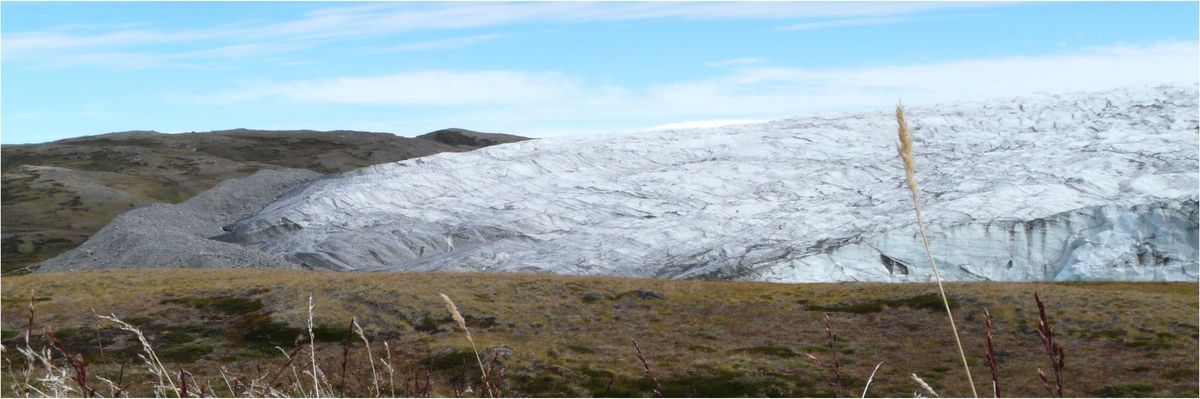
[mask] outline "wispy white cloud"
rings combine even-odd
[[[909,15],[950,8],[976,7],[968,4],[890,2],[876,3],[758,2],[705,2],[687,3],[665,2],[562,3],[558,2],[521,2],[517,3],[435,3],[377,4],[329,7],[309,12],[297,18],[269,23],[258,21],[233,20],[215,25],[182,29],[154,28],[148,22],[122,26],[75,26],[23,32],[5,32],[1,57],[7,61],[18,60],[47,61],[61,64],[64,58],[79,55],[130,52],[172,55],[193,51],[197,48],[218,48],[241,45],[265,47],[277,46],[292,51],[334,41],[401,34],[407,32],[486,28],[525,23],[575,23],[660,19],[716,20],[721,19],[831,19],[839,21]],[[471,44],[467,38],[449,39],[440,43],[427,43],[423,46],[450,46]],[[159,46],[153,49],[133,50],[141,47],[167,44],[178,45],[189,50]],[[474,37],[476,42],[489,39]]]
[[[456,37],[419,42],[405,43],[375,50],[372,52],[401,52],[459,48],[495,40],[507,36],[502,34],[485,34],[479,35]]]
[[[836,28],[844,27],[882,25],[891,24],[905,21],[909,18],[893,17],[868,17],[864,18],[851,18],[804,22],[785,26],[778,28],[781,30],[810,30]]]
[[[66,54],[46,60],[44,65],[49,67],[96,66],[118,69],[141,69],[165,67],[194,68],[214,69],[224,67],[231,63],[259,61],[281,56],[289,52],[303,48],[308,45],[301,43],[278,43],[268,44],[250,43],[214,47],[202,49],[176,52],[132,51],[87,52]],[[288,59],[276,58],[277,63],[282,64],[302,62]]]
[[[1200,61],[1197,42],[1169,42],[1147,45],[1121,45],[1046,56],[969,59],[923,64],[831,69],[743,66],[712,78],[654,85],[644,88],[599,85],[555,72],[491,71],[420,71],[370,77],[349,77],[264,84],[240,88],[210,96],[207,100],[232,101],[281,101],[381,105],[425,106],[444,114],[448,124],[476,121],[494,126],[516,125],[545,126],[552,131],[525,133],[549,135],[572,131],[561,126],[611,127],[621,129],[658,125],[673,121],[703,121],[737,119],[771,119],[815,112],[888,108],[898,97],[913,105],[1048,92],[1091,90],[1165,83],[1196,82]]]
[[[206,99],[221,102],[239,102],[261,100],[284,100],[288,101],[378,105],[446,106],[519,106],[525,104],[562,102],[568,100],[568,96],[581,90],[576,81],[558,73],[535,73],[515,71],[477,71],[427,70],[366,77],[346,77],[259,85],[207,96]]]
[[[765,62],[769,61],[765,58],[755,57],[745,57],[741,58],[728,59],[716,61],[706,62],[705,65],[711,67],[721,67],[736,66],[767,63]]]

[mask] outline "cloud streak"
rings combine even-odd
[[[485,34],[483,35],[477,35],[442,39],[419,42],[406,43],[372,51],[375,52],[403,52],[433,50],[441,49],[458,48],[464,47],[495,40],[507,36],[500,34]]]
[[[704,20],[754,19],[783,21],[801,19],[809,21],[792,27],[845,24],[849,21],[875,21],[951,8],[974,7],[978,5],[938,3],[843,3],[787,2],[725,3],[719,2],[679,3],[669,2],[587,3],[531,2],[525,3],[378,4],[330,7],[311,11],[293,19],[271,22],[232,20],[210,26],[181,29],[157,29],[144,22],[131,23],[135,27],[75,26],[24,32],[5,32],[1,57],[6,61],[27,61],[48,63],[61,66],[98,57],[92,54],[138,53],[150,57],[182,59],[186,54],[235,46],[277,47],[282,50],[266,52],[274,53],[314,47],[324,43],[424,31],[446,31],[488,28],[521,24],[574,24],[598,22],[667,19]],[[443,39],[397,47],[395,51],[405,51],[460,47],[495,39],[488,35]],[[191,50],[163,48],[163,44],[181,46]]]
[[[858,18],[836,19],[821,21],[804,22],[796,24],[780,27],[779,30],[788,30],[792,31],[825,29],[845,27],[863,26],[884,25],[897,23],[907,21],[907,18],[889,17],[871,17],[867,18]]]
[[[757,57],[745,57],[743,58],[738,58],[707,62],[704,65],[711,67],[723,67],[747,65],[767,63],[768,59]]]
[[[516,71],[482,71],[424,70],[369,77],[345,77],[258,85],[243,89],[219,93],[205,98],[217,102],[239,102],[269,100],[366,105],[392,105],[437,107],[454,106],[517,106],[536,103],[549,103],[567,101],[569,95],[583,91],[575,81],[559,73],[535,73]]]

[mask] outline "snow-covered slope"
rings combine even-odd
[[[228,226],[225,238],[313,267],[343,270],[445,270],[542,271],[572,274],[753,279],[771,281],[925,281],[932,277],[915,229],[913,213],[895,148],[895,120],[891,110],[818,116],[720,128],[638,133],[601,137],[544,139],[373,166],[320,180],[267,206],[257,215]],[[1063,95],[1045,95],[909,109],[909,119],[916,138],[917,165],[934,252],[946,278],[1014,280],[1087,279],[1192,280],[1197,278],[1198,139],[1197,86],[1191,85]]]

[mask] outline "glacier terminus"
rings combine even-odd
[[[728,127],[542,139],[373,166],[321,179],[283,195],[256,214],[227,226],[223,238],[312,268],[333,270],[498,271],[680,278],[708,278],[792,282],[861,281],[926,281],[933,278],[919,240],[895,145],[895,119],[890,111],[817,115]],[[947,280],[1197,280],[1198,146],[1197,86],[1181,85],[1069,94],[1049,94],[912,108],[907,111],[916,141],[916,161],[933,252]]]

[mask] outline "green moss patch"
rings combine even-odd
[[[595,350],[589,347],[584,346],[580,345],[567,345],[566,348],[571,351],[576,353],[587,354],[594,354]]]
[[[1117,384],[1107,385],[1099,389],[1096,393],[1101,397],[1111,397],[1115,398],[1128,397],[1152,397],[1155,389],[1153,385],[1142,383],[1131,383],[1129,384]]]
[[[256,298],[249,298],[229,296],[217,296],[215,297],[195,297],[163,300],[162,304],[177,304],[187,306],[198,309],[223,313],[231,315],[242,315],[254,312],[263,308],[264,306],[260,300]]]
[[[794,397],[827,396],[829,392],[819,392],[813,385],[804,383],[791,376],[787,376],[770,373],[740,373],[720,371],[692,374],[664,379],[660,379],[664,397]]]
[[[345,342],[351,333],[347,322],[347,326],[341,327],[325,324],[316,325],[313,329],[313,337],[316,342]]]
[[[838,312],[860,314],[872,313],[879,312],[886,308],[899,307],[906,307],[912,309],[922,309],[935,310],[944,309],[944,305],[940,295],[933,293],[929,293],[908,298],[896,299],[887,299],[867,302],[845,303],[822,306],[812,305],[805,306],[807,310],[829,312]],[[957,307],[956,301],[952,298],[947,298],[952,309]]]
[[[474,353],[468,350],[457,350],[431,356],[422,360],[422,365],[436,372],[439,371],[460,370],[463,364],[476,364],[476,359]]]
[[[290,326],[284,323],[273,321],[268,314],[251,314],[239,320],[230,327],[226,336],[237,345],[249,346],[264,352],[270,353],[275,351],[274,347],[291,348],[299,337],[304,333],[301,329]]]
[[[757,346],[753,347],[741,348],[730,351],[734,353],[754,354],[779,357],[788,358],[798,356],[791,348],[768,346]]]
[[[1167,333],[1155,334],[1153,337],[1140,336],[1127,340],[1123,342],[1126,347],[1145,349],[1153,351],[1158,350],[1172,349],[1172,342],[1175,336]]]
[[[588,397],[633,397],[652,396],[653,383],[644,378],[632,378],[616,374],[610,371],[595,369],[588,367],[583,367],[572,370],[581,376],[572,378],[579,382]],[[566,389],[559,389],[565,392]]]

